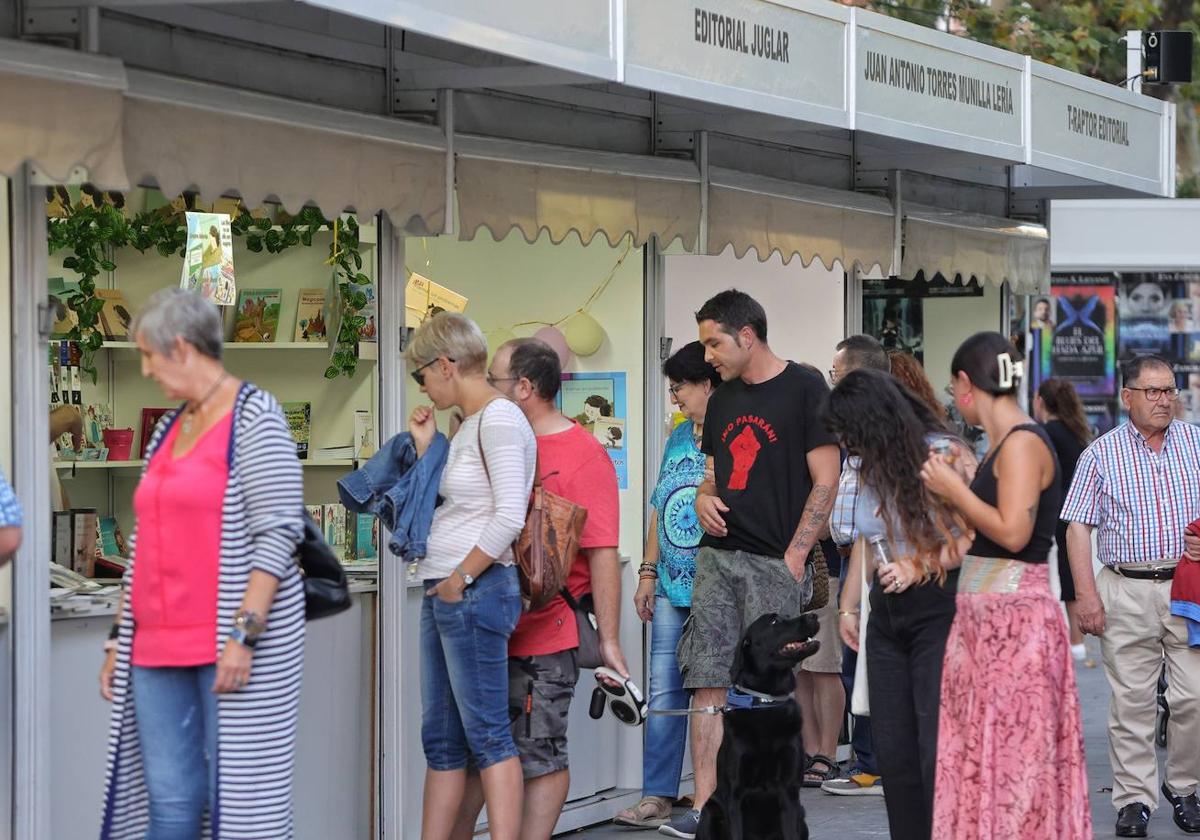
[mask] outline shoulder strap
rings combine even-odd
[[[486,451],[482,443],[482,430],[483,422],[487,408],[494,401],[503,397],[496,397],[487,402],[480,410],[479,415],[479,421],[477,425],[477,444],[480,454],[481,459],[489,485],[491,484],[490,471],[488,465]],[[535,441],[535,470],[533,484],[533,488],[538,488],[542,485],[540,470],[540,456],[537,452],[536,443]]]

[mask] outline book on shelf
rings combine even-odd
[[[356,410],[354,415],[355,433],[353,458],[370,458],[376,451],[373,420],[370,410]]]
[[[233,341],[237,343],[267,343],[276,342],[280,315],[282,293],[280,289],[244,289],[238,292]]]
[[[98,524],[98,533],[97,548],[100,557],[128,557],[128,550],[121,529],[115,517],[99,517]]]
[[[349,536],[347,530],[347,509],[339,503],[325,504],[323,513],[324,533],[326,541],[334,551],[336,555],[344,561],[347,556],[347,549],[349,542]]]
[[[367,300],[366,304],[358,309],[357,315],[363,319],[363,323],[358,329],[358,337],[361,342],[376,342],[378,333],[378,316],[375,289],[374,283],[368,285],[356,286],[356,290],[364,294]]]
[[[311,426],[311,402],[283,402],[282,407],[288,427],[296,444],[297,450],[297,457],[301,460],[308,460]]]
[[[80,294],[79,285],[75,283],[70,283],[61,277],[53,277],[48,279],[48,304],[54,320],[51,327],[50,339],[61,339],[66,337],[72,329],[79,326],[78,314],[69,307],[69,301],[74,297]]]
[[[314,505],[306,505],[305,507],[309,516],[321,531],[324,533],[323,523],[324,519],[323,514],[323,505],[318,504]]]
[[[52,548],[51,556],[53,562],[69,570],[72,566],[73,540],[72,535],[72,511],[53,511]]]
[[[93,508],[75,508],[67,511],[57,511],[53,513],[52,552],[52,561],[84,577],[93,577],[97,545],[97,511]]]
[[[347,555],[347,563],[360,563],[378,560],[378,520],[375,515],[367,513],[349,514],[354,523],[354,529],[351,534],[352,538]]]
[[[156,427],[164,415],[170,412],[172,408],[154,408],[146,407],[141,409],[141,418],[140,441],[138,455],[143,460],[146,456],[146,452]]]
[[[129,329],[132,318],[129,306],[120,290],[112,289],[96,289],[95,297],[104,301],[99,317],[99,326],[105,338],[111,341],[129,341]]]
[[[298,295],[297,318],[294,336],[294,342],[308,342],[323,343],[327,342],[326,311],[326,289],[301,289]]]

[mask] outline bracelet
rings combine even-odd
[[[113,641],[119,639],[120,627],[119,623],[114,622],[111,627],[107,637],[108,640]]]
[[[860,614],[860,610],[854,609],[856,610],[839,610],[838,613],[839,616],[854,616]]]

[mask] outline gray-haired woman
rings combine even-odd
[[[292,780],[304,638],[304,594],[293,553],[302,532],[302,473],[280,406],[271,395],[230,375],[221,364],[222,324],[216,308],[192,293],[173,288],[155,294],[134,320],[132,331],[140,351],[143,376],[154,379],[168,398],[184,402],[155,429],[134,501],[136,540],[100,678],[102,695],[113,703],[101,839],[196,840],[199,836],[292,838]]]

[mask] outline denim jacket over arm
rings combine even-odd
[[[390,533],[389,550],[407,562],[424,557],[438,493],[441,474],[447,459],[449,444],[444,434],[436,433],[426,452],[419,460],[410,433],[405,432],[393,437],[361,468],[338,480],[339,497],[346,508],[352,512],[375,514]]]

